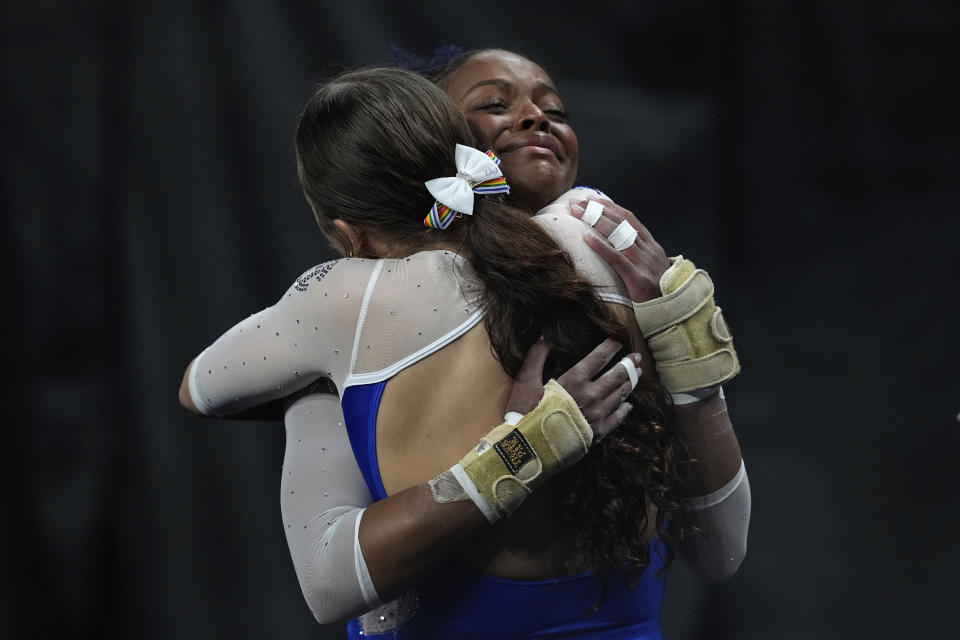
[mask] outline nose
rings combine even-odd
[[[550,120],[540,108],[540,107],[531,101],[521,106],[515,124],[516,127],[521,130],[549,131],[550,127]]]

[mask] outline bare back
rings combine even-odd
[[[376,427],[376,445],[381,479],[388,495],[428,481],[449,468],[493,426],[502,422],[512,382],[494,356],[484,326],[480,324],[438,352],[403,370],[386,383]],[[527,499],[522,510],[495,525],[494,529],[472,539],[455,554],[455,561],[486,574],[515,579],[542,579],[584,570],[580,559],[570,555],[569,550],[575,530],[560,518],[561,483],[550,483]],[[427,401],[423,395],[424,380],[445,380],[446,391]],[[625,316],[626,307],[612,304],[614,312]],[[639,340],[640,349],[646,351],[645,345]]]

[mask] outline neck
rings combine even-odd
[[[469,251],[462,236],[456,237],[447,236],[443,238],[444,231],[432,232],[439,236],[436,240],[428,242],[405,243],[389,242],[380,239],[369,241],[363,257],[392,259],[405,257],[422,251],[439,250],[446,250],[468,258]]]

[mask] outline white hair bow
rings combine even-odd
[[[498,166],[500,161],[491,151],[485,153],[471,147],[457,144],[455,150],[456,176],[433,179],[425,182],[426,187],[436,200],[424,222],[425,226],[444,230],[459,213],[473,215],[474,194],[509,193],[509,188]]]

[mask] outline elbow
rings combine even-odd
[[[746,554],[746,546],[745,544],[740,548],[731,550],[722,557],[710,562],[703,563],[697,567],[697,574],[700,579],[709,583],[721,583],[733,577],[739,569],[742,564]]]
[[[356,534],[362,509],[354,507],[340,506],[322,512],[312,519],[305,530],[299,534],[288,537],[291,555],[304,599],[317,622],[323,625],[341,623],[379,606],[375,594],[365,594],[362,577],[358,575],[355,554],[357,549]]]
[[[745,558],[747,550],[747,539],[745,530],[735,535],[724,537],[710,536],[700,531],[691,533],[688,538],[679,543],[676,552],[690,571],[697,579],[710,583],[719,583],[730,579],[739,569]]]
[[[305,601],[316,621],[322,625],[338,624],[346,621],[347,617],[339,607],[333,605],[338,601],[335,586],[324,580],[316,580],[314,576],[300,575],[301,588]]]
[[[311,608],[314,617],[318,624],[323,625],[331,625],[345,623],[353,616],[343,616],[336,612],[330,611],[325,611]]]
[[[178,392],[178,399],[181,406],[195,414],[204,415],[196,406],[191,395],[189,379],[191,370],[194,365],[195,359],[187,366],[182,378]]]
[[[359,585],[355,583],[353,577],[348,573],[352,567],[339,562],[324,562],[323,556],[308,558],[307,562],[300,564],[297,571],[302,593],[307,604],[316,621],[321,625],[340,624],[378,607],[379,602],[369,602],[364,597]]]
[[[730,578],[738,571],[746,555],[751,511],[751,494],[745,468],[741,463],[741,470],[725,488],[708,496],[705,504],[693,504],[689,507],[688,516],[692,531],[679,545],[677,551],[685,560],[695,575],[708,582],[721,582]],[[704,502],[705,498],[697,498],[697,502]]]
[[[316,621],[321,625],[330,625],[344,623],[366,612],[369,608],[365,606],[357,606],[357,602],[351,607],[349,602],[344,602],[344,592],[330,583],[326,588],[320,588],[304,585],[303,593],[308,606]]]
[[[178,401],[182,407],[196,413],[196,408],[190,396],[188,388],[183,384],[181,384],[178,393]]]

